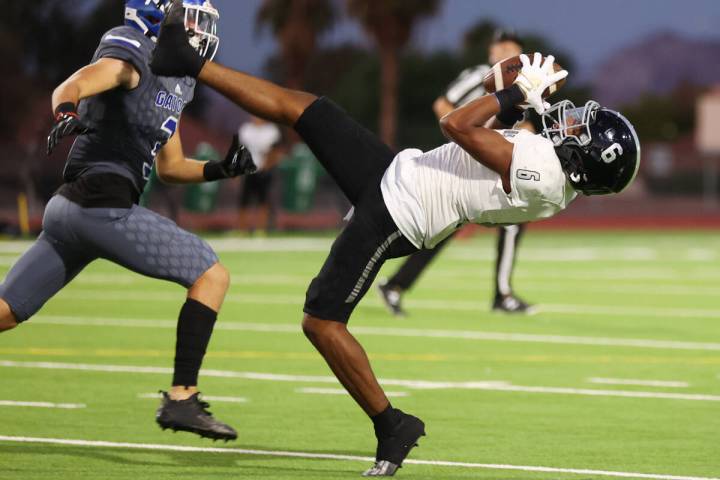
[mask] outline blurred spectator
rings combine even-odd
[[[280,145],[282,138],[281,130],[275,125],[257,117],[252,117],[250,121],[242,125],[239,130],[240,142],[245,145],[252,154],[258,169],[256,174],[244,177],[244,181],[240,196],[239,222],[238,227],[251,233],[257,230],[264,231],[269,228],[271,212],[275,211],[271,194],[275,175],[275,167],[280,160],[284,152]]]

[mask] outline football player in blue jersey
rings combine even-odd
[[[154,165],[161,180],[179,184],[214,181],[254,172],[252,157],[236,137],[225,160],[217,162],[203,162],[185,158],[178,129],[183,109],[193,98],[196,80],[190,77],[163,77],[151,73],[149,62],[169,0],[127,0],[125,11],[125,25],[111,29],[103,36],[91,63],[73,74],[55,90],[51,100],[56,119],[48,138],[48,155],[64,137],[77,136],[68,157],[64,172],[64,183],[46,207],[41,235],[25,254],[15,263],[0,288],[0,331],[9,330],[30,319],[52,297],[90,263],[101,257],[145,276],[175,282],[187,288],[187,297],[179,315],[172,387],[164,393],[156,418],[160,426],[225,441],[238,437],[234,429],[214,419],[207,410],[208,404],[200,400],[197,385],[198,373],[230,281],[229,274],[207,242],[182,229],[169,220],[137,204]],[[184,0],[185,28],[191,45],[203,58],[212,59],[220,42],[216,31],[219,14],[209,0]]]

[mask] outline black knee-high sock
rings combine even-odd
[[[198,375],[217,317],[217,312],[199,302],[188,298],[180,312],[177,329],[176,352],[174,366],[173,386],[196,386]]]

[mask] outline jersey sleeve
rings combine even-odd
[[[121,60],[132,64],[141,75],[147,70],[149,55],[149,51],[143,41],[135,35],[135,31],[127,27],[118,27],[107,32],[102,38],[94,57],[94,61],[103,58],[111,58]]]
[[[544,138],[523,131],[514,142],[513,156],[510,172],[511,189],[510,200],[514,206],[521,207],[564,206],[565,204],[566,178],[552,144]]]

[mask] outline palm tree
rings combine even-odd
[[[256,16],[256,29],[261,30],[266,27],[270,29],[280,43],[282,58],[286,72],[285,85],[290,88],[299,89],[303,87],[306,69],[308,62],[315,50],[319,36],[331,28],[336,19],[336,12],[333,5],[332,0],[264,0]]]
[[[391,146],[395,146],[397,131],[399,71],[399,61],[400,53],[407,44],[418,21],[424,17],[434,14],[442,0],[347,0],[348,13],[360,21],[368,35],[373,38],[379,50],[381,65],[381,100],[379,124],[381,137],[385,143]]]

